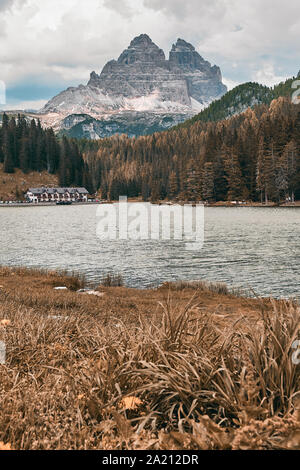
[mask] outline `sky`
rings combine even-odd
[[[0,104],[1,109],[39,109],[52,97],[68,87],[88,83],[90,71],[100,72],[108,60],[116,59],[136,35],[147,33],[156,44],[164,50],[167,57],[173,43],[180,37],[193,44],[198,52],[211,63],[220,66],[224,83],[230,88],[247,81],[256,81],[270,86],[297,74],[300,69],[299,51],[300,27],[300,0],[192,0],[0,0],[0,102],[6,87],[6,107]]]

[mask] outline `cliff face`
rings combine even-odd
[[[212,101],[226,93],[227,88],[222,82],[222,75],[219,67],[215,66],[212,67],[210,63],[202,58],[192,45],[181,39],[178,39],[176,44],[173,45],[171,51],[170,50],[169,62],[171,70],[186,80],[190,97],[202,104],[210,103]]]
[[[198,54],[193,46],[180,38],[170,51],[169,60],[166,60],[164,52],[147,35],[143,34],[134,39],[117,60],[112,60],[107,63],[100,74],[92,71],[88,85],[67,89],[48,102],[42,111],[44,121],[59,128],[64,128],[65,117],[68,117],[68,125],[70,130],[73,118],[74,125],[78,126],[76,115],[81,114],[88,115],[92,120],[105,121],[115,119],[119,122],[124,116],[124,121],[120,127],[126,133],[126,118],[128,121],[130,111],[140,122],[147,119],[147,113],[151,113],[151,120],[157,114],[158,129],[154,126],[154,130],[160,130],[161,114],[170,115],[168,121],[170,126],[187,118],[198,112],[214,100],[220,97],[226,92],[226,88],[223,84],[220,70],[217,66],[213,67]],[[138,134],[143,133],[143,126],[139,126]]]

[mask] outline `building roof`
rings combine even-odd
[[[59,187],[55,188],[48,188],[43,187],[39,188],[29,188],[28,192],[33,193],[31,194],[41,195],[45,193],[49,194],[53,194],[57,193],[59,194],[63,194],[67,193],[74,194],[78,193],[79,194],[88,194],[90,193],[86,190],[87,189],[82,187],[66,188]]]

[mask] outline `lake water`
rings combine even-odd
[[[184,241],[100,241],[96,235],[97,218],[96,214],[97,206],[93,206],[0,208],[0,246],[1,252],[0,261],[2,265],[67,269],[83,272],[89,280],[99,281],[108,272],[121,273],[127,285],[133,287],[154,287],[165,281],[202,279],[225,282],[234,287],[250,288],[260,295],[272,295],[276,297],[300,296],[300,208],[205,208],[205,246],[199,251],[186,251]]]

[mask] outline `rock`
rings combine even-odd
[[[64,290],[68,290],[68,288],[64,286],[60,287],[55,287],[54,290],[59,290],[57,291]]]
[[[118,60],[118,64],[123,65],[137,65],[137,63],[148,64],[153,63],[157,66],[164,66],[165,59],[165,55],[162,49],[160,49],[157,45],[153,43],[149,36],[145,34],[141,34],[141,35],[135,38],[131,41],[130,45],[120,56]]]
[[[132,40],[128,48],[122,52],[118,59],[109,61],[99,75],[94,71],[90,74],[90,80],[86,86],[70,87],[49,101],[42,110],[41,118],[45,125],[50,125],[68,132],[80,134],[94,138],[103,137],[124,132],[130,135],[141,135],[170,127],[197,113],[212,101],[222,96],[227,90],[223,83],[220,69],[203,59],[193,46],[181,38],[173,45],[167,60],[163,51],[144,33]],[[154,125],[147,125],[148,118]],[[128,119],[133,125],[127,126]]]
[[[191,97],[200,103],[210,102],[226,93],[227,88],[222,82],[222,75],[219,67],[215,66],[212,67],[211,64],[203,59],[193,46],[182,39],[178,39],[176,43],[172,47],[169,60],[171,69],[179,75],[180,73],[186,80],[188,85],[188,89]]]
[[[98,291],[90,290],[85,290],[81,291],[77,291],[79,292],[83,295],[91,295],[99,297],[103,297],[105,294],[106,293],[102,293]]]
[[[49,315],[48,318],[54,320],[65,320],[69,319],[69,316],[65,316],[53,315]]]

